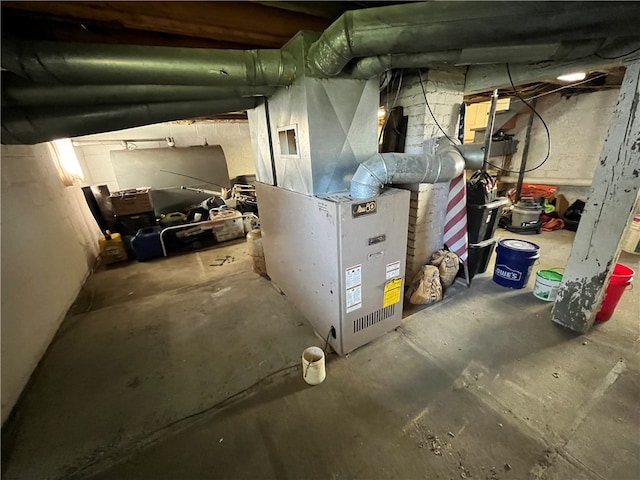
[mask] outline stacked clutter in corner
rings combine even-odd
[[[467,208],[469,251],[468,264],[469,278],[473,278],[477,274],[485,273],[492,254],[499,239],[494,236],[497,227],[504,207],[508,202],[508,198],[497,198],[497,185],[494,179],[488,173],[477,171],[467,183]],[[457,276],[463,277],[464,273],[461,268]]]
[[[153,243],[154,234],[153,229],[156,225],[156,219],[153,207],[150,187],[124,190],[111,193],[109,197],[115,220],[115,228],[119,232],[130,255],[137,259],[141,258],[148,259],[153,258],[149,252],[141,253],[141,246],[150,247]],[[143,239],[137,233],[142,230],[146,232]],[[133,245],[137,245],[137,250]],[[157,243],[159,248],[159,239]]]

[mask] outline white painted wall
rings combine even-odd
[[[551,149],[549,159],[542,167],[525,175],[525,183],[541,183],[559,186],[559,191],[565,194],[570,201],[580,197],[585,201],[597,162],[600,155],[618,97],[619,89],[613,89],[577,95],[565,98],[559,93],[547,95],[538,99],[536,109],[548,125],[551,139]],[[547,147],[547,137],[542,124],[536,117],[532,129],[527,168],[533,168],[544,159]],[[514,171],[519,169],[528,118],[528,113],[518,115],[516,128],[512,131],[520,142],[512,163]],[[515,174],[508,177],[515,180]]]
[[[222,146],[226,159],[230,178],[246,174],[255,174],[255,169],[248,125],[247,121],[237,120],[232,121],[208,121],[191,123],[163,123],[106,133],[74,138],[74,141],[91,142],[77,147],[78,157],[85,173],[85,185],[107,184],[111,191],[120,190],[112,166],[110,154],[111,150],[121,150],[125,147],[113,141],[148,139],[174,137],[176,147],[184,147],[207,144]],[[136,142],[137,148],[168,148],[167,142]]]
[[[1,399],[2,423],[6,419],[33,371],[53,337],[94,263],[98,252],[97,241],[99,231],[85,201],[80,186],[64,187],[50,156],[46,143],[33,146],[1,146],[1,217],[2,239],[1,270],[2,293],[1,306],[1,352],[2,358]]]

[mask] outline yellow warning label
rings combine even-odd
[[[401,297],[402,281],[402,277],[398,277],[390,280],[386,282],[384,289],[383,308],[384,308],[399,302]]]

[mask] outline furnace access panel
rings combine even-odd
[[[256,187],[259,205],[267,271],[272,280],[307,318],[321,337],[326,338],[333,326],[337,337],[330,337],[330,344],[340,354],[345,354],[398,326],[401,322],[409,205],[409,191],[389,189],[376,198],[361,201],[352,199],[347,192],[314,197],[259,183]]]

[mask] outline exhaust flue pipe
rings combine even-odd
[[[350,192],[353,198],[362,199],[371,198],[379,195],[383,186],[388,184],[439,183],[447,182],[461,175],[465,168],[465,159],[460,151],[446,139],[439,139],[439,145],[433,154],[378,153],[359,165],[351,181]],[[469,168],[477,169],[477,155],[473,155],[476,160]]]

